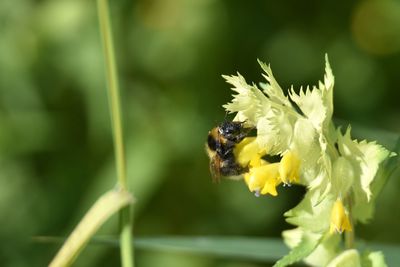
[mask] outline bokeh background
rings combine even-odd
[[[377,1],[314,1],[150,0],[134,1],[111,1],[111,12],[122,96],[129,178],[137,201],[135,208],[135,235],[140,236],[183,235],[239,235],[263,237],[279,237],[281,230],[291,228],[284,221],[283,212],[294,206],[302,197],[303,188],[280,188],[279,197],[254,197],[241,182],[227,181],[213,185],[208,169],[208,159],[204,152],[204,144],[208,130],[224,119],[226,115],[221,105],[229,101],[231,92],[220,75],[239,72],[249,81],[262,82],[261,70],[255,59],[270,63],[277,79],[283,88],[314,84],[324,76],[324,54],[328,53],[336,79],[335,98],[335,117],[396,134],[400,132],[400,2],[395,0]],[[95,1],[65,0],[1,0],[0,6],[0,266],[42,266],[48,263],[60,245],[32,242],[31,237],[39,235],[66,236],[98,196],[115,185],[115,174],[112,141],[102,54]],[[400,217],[394,215],[399,209],[400,180],[391,179],[379,199],[375,218],[369,225],[357,227],[357,235],[363,239],[395,244],[400,242]],[[137,255],[139,266],[224,266],[260,266],[256,263],[176,253],[166,253],[138,250]],[[75,266],[119,266],[118,248],[90,245],[79,258]],[[112,234],[117,232],[117,217],[102,227],[101,234]]]

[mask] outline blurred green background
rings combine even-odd
[[[291,228],[284,221],[283,212],[294,206],[302,197],[303,188],[280,188],[279,197],[254,197],[241,182],[224,181],[220,184],[212,184],[208,168],[208,159],[204,152],[204,144],[208,130],[224,119],[225,113],[221,105],[230,100],[231,91],[220,75],[240,72],[249,81],[262,82],[261,71],[256,59],[271,63],[275,75],[283,88],[316,83],[324,74],[324,54],[328,52],[336,80],[335,97],[335,116],[365,126],[400,133],[400,1],[300,1],[164,0],[120,1],[111,1],[111,12],[122,96],[129,178],[137,201],[135,208],[135,236],[183,235],[239,235],[263,237],[279,237],[281,230]],[[70,232],[92,203],[115,183],[114,159],[102,54],[95,1],[63,0],[1,0],[0,6],[0,266],[43,266],[49,262],[60,245],[31,242],[31,237],[38,235],[65,236]],[[357,236],[369,240],[391,243],[400,243],[400,217],[392,215],[399,211],[400,179],[391,179],[378,200],[376,216],[370,224],[358,227]],[[220,266],[225,267],[260,266],[256,263],[176,253],[166,253],[138,250],[137,255],[138,266]],[[119,249],[96,245],[88,247],[78,259],[76,266],[119,266]],[[117,233],[117,215],[101,229],[100,234]]]

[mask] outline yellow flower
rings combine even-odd
[[[245,181],[248,187],[251,192],[255,192],[256,196],[260,194],[270,194],[276,197],[277,193],[276,188],[281,182],[279,178],[278,173],[279,163],[274,163],[270,164],[265,161],[261,160],[261,166],[254,167],[254,166],[249,169],[249,172],[244,175]]]
[[[283,183],[288,184],[295,183],[299,182],[299,173],[300,161],[296,155],[292,151],[288,151],[290,152],[285,153],[282,158],[280,162],[279,171],[279,175]]]
[[[256,140],[256,137],[245,137],[240,143],[235,146],[234,150],[234,154],[237,161],[243,167],[248,165],[250,161],[256,158],[262,159],[261,158],[264,154],[265,156],[265,152],[261,149]]]
[[[352,229],[348,214],[345,210],[342,200],[339,197],[335,202],[332,209],[331,214],[330,234],[331,233],[337,232],[341,233],[344,231],[352,231]]]
[[[245,181],[251,192],[255,192],[257,196],[261,194],[269,194],[275,196],[277,195],[276,187],[282,182],[286,184],[294,183],[299,181],[299,171],[300,161],[294,153],[290,151],[284,155],[280,162],[271,164],[261,158],[266,154],[266,150],[260,147],[255,137],[248,137],[244,139],[235,147],[234,152],[236,160],[241,166],[250,168],[249,170],[244,176]]]

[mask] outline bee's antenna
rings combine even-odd
[[[228,111],[225,112],[224,121],[227,121],[227,117],[229,113]]]

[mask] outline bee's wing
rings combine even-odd
[[[220,159],[216,156],[212,157],[214,158],[210,158],[210,171],[212,178],[213,182],[219,183],[220,181],[221,174],[220,171]]]

